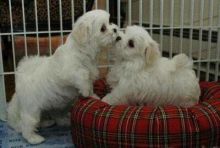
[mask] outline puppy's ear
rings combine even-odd
[[[145,49],[146,63],[149,65],[153,64],[161,55],[159,49],[159,45],[156,41],[152,40],[149,45],[150,46]]]
[[[79,22],[81,23],[75,25],[72,32],[72,35],[76,42],[80,44],[83,44],[88,41],[90,32],[91,31],[90,29],[91,25],[90,27],[91,24],[89,24],[84,21],[83,22]]]

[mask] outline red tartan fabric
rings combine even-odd
[[[184,108],[173,106],[156,107],[144,106],[126,106],[128,105],[111,106],[98,100],[92,98],[80,99],[73,105],[71,118],[72,130],[72,135],[73,141],[76,147],[110,147],[114,148],[123,147],[190,147],[194,148],[203,146],[207,147],[220,146],[220,83],[214,82],[201,82],[200,84],[202,93],[200,103],[190,108]],[[98,80],[94,85],[95,92],[102,98],[108,91],[104,80]]]

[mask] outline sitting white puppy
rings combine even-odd
[[[69,35],[64,45],[61,45],[51,57],[40,57],[36,56],[25,58],[19,63],[16,75],[16,91],[9,105],[8,112],[8,121],[9,125],[19,132],[21,132],[23,137],[31,144],[37,144],[43,142],[44,138],[36,133],[35,132],[39,124],[42,112],[55,111],[50,114],[56,114],[54,118],[57,118],[57,114],[62,113],[67,106],[72,104],[71,102],[78,97],[79,94],[85,97],[93,95],[93,82],[98,76],[98,69],[95,60],[97,54],[102,47],[109,47],[115,43],[117,35],[117,30],[109,24],[109,13],[102,10],[93,10],[81,16],[75,24],[73,30]],[[62,119],[55,119],[58,123],[62,124]]]
[[[121,36],[121,40],[115,44],[115,50],[118,54],[117,60],[116,60],[107,77],[107,81],[112,89],[111,93],[108,94],[101,100],[112,105],[125,104],[131,104],[145,105],[145,104],[158,106],[159,105],[168,105],[166,104],[181,106],[185,107],[189,107],[193,105],[198,102],[200,94],[200,88],[195,73],[192,68],[193,62],[185,54],[181,54],[177,55],[171,59],[166,58],[162,57],[158,48],[158,44],[153,40],[145,29],[141,27],[135,26],[126,27],[125,34]]]

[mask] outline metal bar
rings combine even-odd
[[[107,55],[107,62],[109,65],[110,61],[110,52],[105,52]],[[106,11],[109,12],[109,0],[106,0]]]
[[[163,51],[163,9],[164,3],[163,2],[165,1],[161,0],[160,1],[160,29],[161,27],[160,32],[160,46],[161,54]]]
[[[143,1],[141,0],[139,0],[139,25],[142,26],[143,22]]]
[[[74,0],[71,0],[71,8],[72,22],[72,28],[73,30],[73,25],[75,21],[75,17],[74,19],[75,16],[74,11],[75,11],[74,6]]]
[[[109,12],[109,0],[106,0],[106,11]]]
[[[220,62],[220,59],[212,59],[210,60],[194,60],[193,63],[201,63],[214,62]],[[1,72],[0,75],[12,75],[16,73],[17,72]]]
[[[214,75],[215,74],[215,70],[214,69],[210,71],[210,74]],[[206,68],[204,67],[202,67],[201,70],[202,72],[206,72]]]
[[[33,31],[29,31],[31,32],[26,32],[27,35],[33,35],[37,33],[40,34],[47,34],[50,32],[48,31],[37,31],[39,32]],[[13,35],[11,34],[16,35],[22,35],[26,33],[22,32],[15,32],[13,33],[4,33],[0,34],[2,36],[4,36]],[[61,31],[59,30],[54,30],[52,31],[51,29],[50,33],[61,33]],[[63,33],[69,33],[72,31],[70,30],[63,30]]]
[[[203,59],[205,60],[196,60],[192,61],[195,63],[204,62],[219,62],[220,60],[220,59],[209,59],[211,60],[207,59]]]
[[[25,54],[26,57],[28,55],[27,50],[27,42],[26,29],[26,24],[25,17],[24,4],[24,0],[22,0],[22,10],[23,24],[24,38]]]
[[[121,12],[120,14],[121,8],[121,4],[120,0],[117,0],[117,23],[120,29],[121,25]]]
[[[216,46],[217,50],[216,59],[220,59],[220,29],[218,29],[218,35],[217,48]],[[215,67],[215,81],[217,81],[219,76],[219,61],[217,61]],[[219,13],[218,18],[218,24],[220,27],[220,1],[218,1],[218,7],[219,5],[218,11],[218,15]]]
[[[170,5],[171,3],[170,8],[170,28],[171,26],[170,31],[170,43],[169,56],[171,59],[173,52],[173,33],[174,19],[174,0],[171,0]]]
[[[12,75],[16,73],[17,72],[1,72],[0,75]]]
[[[165,30],[170,29],[179,29],[182,27],[161,27],[163,28],[159,27],[142,27],[145,29],[154,30],[167,29]],[[32,35],[33,33],[33,35],[37,33],[40,34],[47,34],[50,32],[48,31],[37,31],[39,32],[33,31],[28,31],[30,32],[26,32],[27,35]],[[13,35],[24,35],[25,33],[23,32],[14,32]],[[5,36],[12,35],[12,33],[0,33],[1,36]],[[51,30],[50,33],[61,33],[61,32],[60,30]],[[211,26],[212,30],[216,29],[216,30],[220,29],[220,26],[212,26],[212,28]],[[69,33],[73,30],[65,30],[61,31],[64,33]],[[193,27],[193,29],[201,29],[201,27],[202,26],[195,26],[197,27]],[[210,28],[211,27],[207,27],[205,26],[203,27],[202,28],[202,29],[206,30]],[[191,27],[189,26],[185,26],[184,29],[190,29]],[[124,30],[122,27],[121,30]]]
[[[95,0],[95,9],[98,9],[98,0]]]
[[[83,0],[83,13],[86,13],[86,0]]]
[[[51,36],[51,26],[50,13],[50,5],[49,0],[47,0],[47,10],[48,14],[47,12],[48,18],[48,32],[49,46],[49,54],[52,55],[52,49]]]
[[[209,8],[209,24],[210,28],[208,34],[208,55],[207,59],[210,60],[211,56],[211,44],[212,32],[212,28],[211,28],[213,21],[213,0],[209,0],[210,3]],[[210,62],[208,62],[207,65],[206,70],[207,68],[206,77],[206,81],[210,80],[209,79],[210,64]]]
[[[195,63],[206,63],[211,61],[212,62],[220,62],[220,59],[215,59],[217,60],[212,59],[214,60],[202,60],[198,61],[196,60],[192,62]],[[106,66],[107,67],[112,65],[101,65],[97,67],[105,68],[102,66]],[[205,69],[204,68],[204,70],[205,70]],[[213,73],[214,73],[214,72],[213,71]]]
[[[153,28],[153,20],[154,22],[153,17],[154,16],[153,11],[154,3],[153,2],[155,1],[151,0],[150,3],[150,28]],[[154,30],[150,29],[150,34],[153,38],[153,31]]]
[[[62,13],[62,2],[63,1],[59,0],[59,5],[60,19],[60,24],[61,38],[61,43],[63,44],[64,43],[63,30],[63,21],[62,16],[63,18]]]
[[[193,31],[194,21],[193,23],[194,19],[194,0],[191,0],[191,4],[190,13],[191,11],[190,20],[190,25],[191,27],[190,32],[190,36],[189,51],[189,57],[192,58],[192,54],[193,40]]]
[[[180,53],[184,52],[183,51],[183,32],[184,18],[184,0],[181,0],[180,6],[181,10],[180,15]]]
[[[202,39],[203,31],[202,33],[203,29],[202,27],[203,25],[204,11],[204,0],[201,0],[200,7],[200,21],[199,25],[200,23],[199,27],[200,25],[199,34],[199,49],[198,56],[198,60],[201,60],[201,56],[202,46]],[[198,67],[197,74],[198,78],[200,78],[201,67],[201,63],[198,63]]]
[[[0,76],[0,86],[1,84],[0,91],[0,120],[6,121],[7,115],[6,109],[7,107],[6,101],[5,86],[4,74]],[[3,64],[2,49],[2,44],[1,35],[0,37],[0,73],[3,73],[4,71]]]
[[[13,26],[12,11],[11,4],[11,0],[9,0],[9,10],[10,20],[10,24],[11,34],[10,32],[12,43],[12,52],[13,56],[12,54],[13,58],[13,66],[15,72],[16,70],[16,64],[15,51],[15,47],[14,42],[15,44],[14,39],[14,33]]]
[[[131,25],[132,23],[132,13],[131,0],[128,0],[128,24]]]
[[[37,43],[37,55],[40,55],[39,42],[39,37],[38,30],[39,32],[38,25],[38,19],[37,6],[37,0],[34,0],[35,14],[35,23],[36,29]]]

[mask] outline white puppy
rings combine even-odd
[[[142,27],[134,26],[126,27],[125,34],[121,36],[122,39],[116,43],[115,50],[120,56],[111,69],[107,77],[107,81],[112,88],[112,92],[106,95],[102,100],[112,105],[124,104],[155,105],[155,106],[168,104],[186,107],[189,107],[193,105],[198,102],[200,94],[200,90],[198,82],[195,73],[192,68],[193,64],[191,60],[184,54],[177,55],[171,59],[166,58],[162,57],[158,48],[158,45]]]
[[[109,13],[102,10],[93,10],[81,16],[75,24],[73,30],[69,35],[64,45],[61,45],[51,57],[40,57],[36,56],[25,58],[19,63],[16,75],[16,91],[9,105],[8,112],[8,121],[9,125],[19,132],[22,132],[23,137],[31,144],[37,144],[44,141],[43,137],[35,133],[39,124],[42,112],[55,111],[51,113],[57,114],[62,113],[65,108],[69,105],[70,106],[72,101],[77,98],[79,94],[85,97],[93,95],[93,82],[98,76],[98,69],[95,60],[95,58],[100,49],[100,48],[110,46],[114,44],[117,36],[116,30],[109,23]],[[62,119],[55,119],[58,123],[62,124]]]

